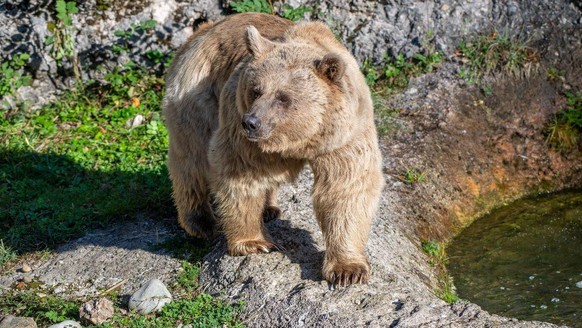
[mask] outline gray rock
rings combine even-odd
[[[83,327],[77,322],[72,320],[68,320],[60,323],[49,326],[48,328],[79,328]]]
[[[104,298],[100,298],[84,303],[79,309],[79,316],[81,320],[94,325],[100,325],[113,316],[114,311],[114,307],[112,302],[108,299]]]
[[[172,296],[164,284],[159,279],[153,279],[148,281],[138,290],[132,295],[129,301],[129,309],[134,310],[141,314],[147,314],[161,309],[166,304],[172,301]]]
[[[37,326],[33,318],[27,317],[17,317],[10,315],[7,316],[0,320],[0,328],[37,328]]]

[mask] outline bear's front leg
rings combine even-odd
[[[272,241],[270,236],[263,222],[263,212],[265,207],[266,193],[258,182],[246,180],[246,179],[222,177],[214,192],[218,221],[227,241],[228,253],[233,256],[242,256],[254,253],[267,253],[274,249],[278,248]]]
[[[355,151],[348,149],[342,149],[331,154],[320,157],[310,163],[314,173],[315,180],[313,190],[313,198],[314,208],[318,222],[322,230],[326,246],[323,268],[323,277],[332,284],[343,286],[358,283],[368,283],[371,272],[365,249],[369,236],[371,221],[376,212],[383,183],[379,153],[372,147],[367,150],[361,148]]]

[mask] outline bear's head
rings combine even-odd
[[[237,93],[237,105],[241,118],[240,129],[250,141],[256,142],[263,151],[292,154],[317,147],[316,143],[321,143],[326,134],[332,134],[337,132],[325,131],[333,128],[328,122],[333,115],[329,112],[341,111],[345,104],[345,94],[346,83],[343,78],[345,73],[346,64],[340,55],[305,42],[290,40],[275,42],[264,38],[255,27],[249,26],[246,31],[246,41],[250,57],[240,77]]]

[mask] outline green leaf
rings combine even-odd
[[[76,14],[78,11],[77,7],[75,2],[67,2],[66,6],[67,8],[67,13],[70,14]]]

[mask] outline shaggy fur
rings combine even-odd
[[[189,234],[209,238],[214,237],[216,226],[225,234],[230,255],[242,255],[268,252],[277,248],[264,225],[264,220],[276,218],[281,212],[276,206],[277,190],[280,185],[294,180],[307,162],[314,172],[313,200],[316,216],[324,235],[327,248],[323,268],[323,275],[326,280],[339,285],[367,282],[370,272],[365,248],[383,184],[381,160],[373,118],[373,109],[369,90],[355,60],[324,24],[316,22],[297,24],[271,15],[255,14],[237,14],[218,22],[202,25],[176,55],[167,77],[167,90],[164,102],[164,112],[170,135],[169,159],[168,163],[180,224]]]

